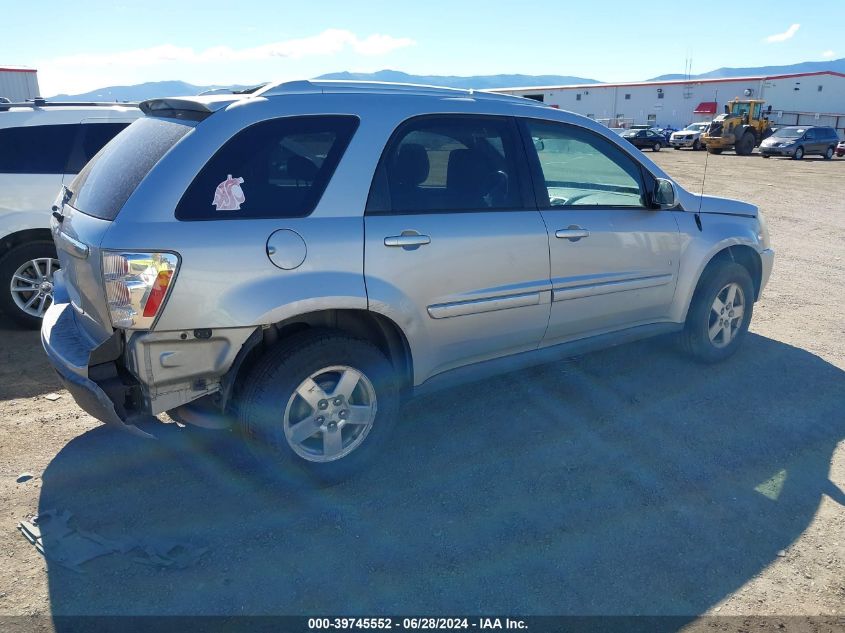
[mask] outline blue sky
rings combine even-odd
[[[418,74],[566,74],[608,81],[634,81],[669,72],[683,72],[685,58],[692,57],[694,74],[725,66],[758,66],[845,57],[845,44],[841,44],[845,12],[844,0],[816,0],[809,6],[789,0],[768,0],[742,19],[736,8],[755,3],[632,2],[628,0],[568,3],[557,0],[530,2],[485,2],[450,0],[337,2],[318,0],[295,2],[211,0],[202,3],[149,0],[143,2],[42,0],[18,3],[4,14],[4,31],[0,46],[0,63],[37,67],[43,95],[85,91],[109,85],[178,78],[196,84],[248,83],[308,77],[339,70],[372,71],[387,68]],[[734,25],[725,31],[707,23]],[[707,30],[718,34],[713,41],[704,36]]]

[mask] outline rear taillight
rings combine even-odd
[[[110,317],[113,327],[127,329],[150,329],[158,315],[172,285],[179,266],[178,256],[172,253],[150,252],[117,252],[105,251],[102,256],[102,265]]]

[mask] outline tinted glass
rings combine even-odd
[[[154,166],[174,145],[193,128],[186,123],[152,117],[146,117],[136,121],[120,133],[89,161],[70,185],[72,196],[69,202],[75,208],[89,215],[108,220],[114,219],[131,194]]]
[[[547,207],[592,206],[611,207],[645,207],[641,173],[638,164],[613,143],[593,133],[578,127],[528,120],[527,130],[533,139],[549,200],[539,202]]]
[[[773,136],[779,138],[797,138],[803,136],[806,131],[806,128],[783,128],[774,132]]]
[[[76,174],[115,136],[130,124],[124,123],[102,122],[104,123],[83,123],[80,127],[80,131],[77,137],[65,169],[66,174]]]
[[[58,125],[29,126],[0,129],[0,173],[63,174],[67,160],[73,146],[78,128],[78,124]]]
[[[313,212],[358,124],[358,118],[349,116],[311,116],[307,117],[288,117],[262,122],[244,129],[227,142],[206,164],[185,193],[176,210],[176,218],[183,220],[213,220],[233,218],[268,218],[301,217]]]
[[[522,204],[517,163],[520,148],[510,120],[491,117],[435,117],[421,119],[404,126],[385,152],[374,189],[378,189],[379,177],[383,178],[388,191],[389,207],[396,212],[481,210],[488,209],[521,208]]]

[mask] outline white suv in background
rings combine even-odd
[[[672,133],[669,140],[669,144],[676,149],[680,149],[686,147],[696,150],[702,149],[704,145],[701,139],[701,135],[706,131],[710,124],[709,122],[699,122],[690,124],[683,129]]]
[[[49,102],[41,99],[21,104],[0,103],[0,310],[21,325],[36,328],[40,326],[41,317],[52,301],[52,275],[58,263],[50,229],[51,206],[62,184],[68,184],[89,160],[113,137],[142,114],[135,105]]]

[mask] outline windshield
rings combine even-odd
[[[804,135],[806,128],[784,128],[776,131],[772,136],[778,138],[798,138]]]
[[[93,157],[68,187],[72,193],[69,204],[83,213],[102,219],[113,220],[132,193],[157,162],[182,138],[192,129],[192,123],[187,121],[177,121],[153,117],[146,117],[136,121],[119,134]]]
[[[750,109],[750,103],[745,103],[739,102],[741,103],[733,103],[731,110],[732,114],[741,116],[742,115],[749,113]]]
[[[684,129],[688,130],[695,131],[704,131],[708,124],[706,123],[694,123],[689,125]]]

